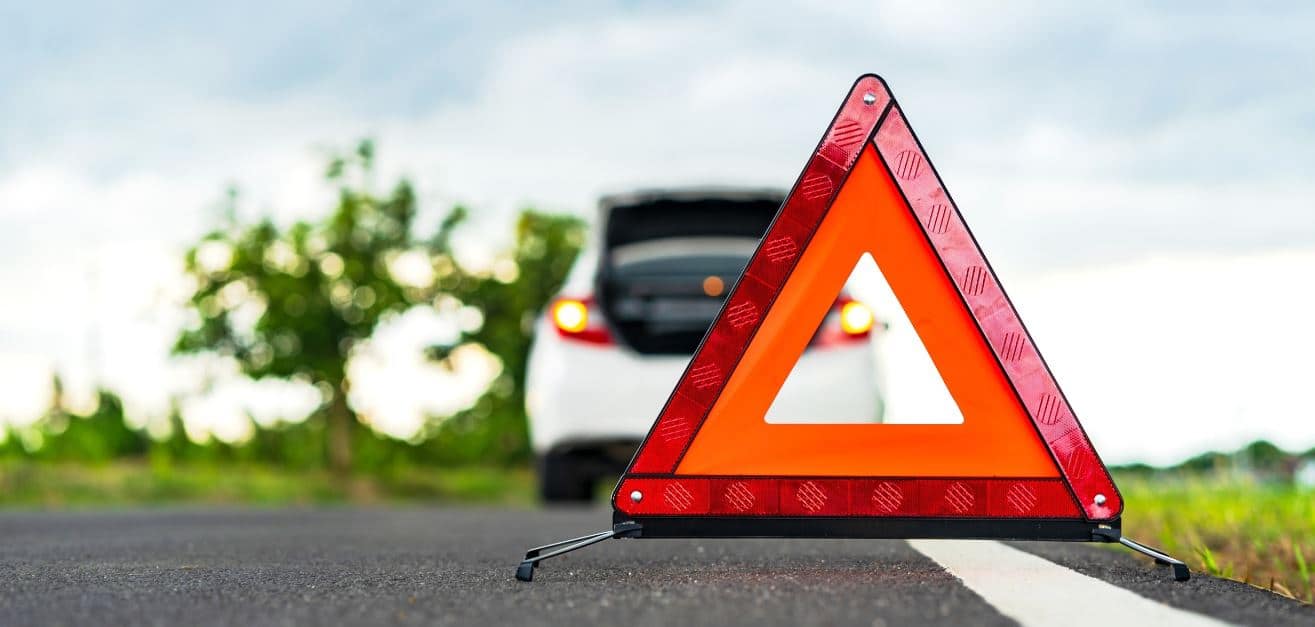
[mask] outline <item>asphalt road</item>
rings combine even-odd
[[[981,582],[982,572],[958,577],[905,541],[803,540],[613,540],[546,564],[531,584],[512,579],[518,556],[529,546],[605,528],[611,517],[604,510],[532,511],[465,509],[167,510],[109,512],[0,514],[0,625],[160,624],[165,625],[416,624],[688,625],[715,624],[790,625],[1017,624],[1009,605],[988,601],[963,582]],[[1084,545],[1013,543],[1049,568],[1057,563],[1169,608],[1183,608],[1230,622],[1260,625],[1315,624],[1315,609],[1255,588],[1199,575],[1185,583],[1174,583],[1162,570],[1120,551]],[[1099,600],[1090,608],[1065,607],[1064,611],[1100,616]],[[1045,586],[1029,594],[1034,605],[1047,603]]]

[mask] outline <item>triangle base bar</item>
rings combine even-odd
[[[793,516],[771,517],[645,517],[629,518],[617,513],[616,524],[636,523],[641,527],[638,538],[810,538],[887,539],[974,539],[1019,540],[1092,541],[1097,531],[1103,529],[1119,533],[1118,520],[1111,524],[1069,519],[935,518],[923,517],[890,517],[886,518]]]
[[[876,520],[868,518],[782,517],[648,517],[632,519],[618,512],[612,529],[531,549],[516,569],[516,579],[529,582],[542,561],[614,538],[798,538],[845,539],[913,539],[1047,540],[1054,541],[1117,543],[1154,560],[1157,565],[1171,567],[1171,574],[1176,581],[1190,580],[1190,572],[1186,564],[1164,553],[1122,536],[1118,518],[1105,524],[1076,520],[1052,520],[948,518],[887,518]]]
[[[1086,521],[1060,478],[962,477],[911,478],[907,477],[785,477],[663,475],[629,476],[622,480],[615,503],[617,512],[633,517],[694,517],[698,516],[779,517],[812,517],[931,518],[1072,519]]]

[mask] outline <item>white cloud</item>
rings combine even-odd
[[[1049,273],[1024,280],[1010,292],[1032,333],[1099,450],[1116,461],[1172,462],[1209,448],[1229,448],[1257,438],[1267,438],[1293,450],[1315,446],[1315,419],[1307,401],[1310,349],[1315,346],[1315,329],[1307,321],[1315,303],[1315,295],[1302,288],[1315,264],[1315,248],[1244,255],[1173,255],[1133,263]]]
[[[50,405],[52,398],[52,383],[50,365],[46,355],[6,351],[0,355],[0,380],[4,381],[5,389],[14,393],[0,394],[0,418],[11,425],[27,425],[36,420]]]

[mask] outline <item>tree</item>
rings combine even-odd
[[[361,426],[347,400],[346,365],[353,345],[371,335],[379,321],[389,314],[450,299],[480,309],[483,324],[465,329],[452,345],[430,347],[430,358],[446,362],[452,348],[473,341],[500,358],[503,372],[474,407],[455,416],[459,429],[424,433],[434,437],[423,456],[436,461],[521,461],[528,453],[523,388],[532,321],[561,284],[583,242],[584,223],[578,218],[523,210],[516,224],[515,243],[488,272],[465,269],[452,254],[451,237],[468,214],[460,205],[452,209],[429,238],[414,234],[416,199],[410,183],[401,179],[386,196],[372,192],[374,149],[369,141],[361,143],[352,155],[331,159],[326,179],[338,188],[338,202],[323,221],[299,221],[283,229],[268,218],[245,226],[237,220],[232,191],[223,226],[205,236],[185,254],[185,268],[196,284],[187,302],[195,323],[182,331],[175,345],[175,353],[217,353],[234,359],[249,378],[276,377],[304,380],[318,386],[328,399],[307,428],[294,431],[306,439],[322,433],[321,450],[330,467],[341,475],[350,471],[358,444],[377,454],[380,450],[374,438],[355,438]],[[403,281],[395,270],[402,259],[427,266],[429,278]]]
[[[331,469],[342,476],[351,470],[353,432],[361,428],[346,400],[345,364],[353,344],[369,336],[383,315],[432,301],[433,286],[402,283],[395,275],[394,262],[405,254],[420,255],[434,263],[456,268],[449,249],[450,234],[465,214],[460,207],[453,209],[436,235],[421,239],[412,231],[417,204],[412,185],[404,178],[383,196],[371,189],[375,153],[371,142],[363,140],[352,154],[331,159],[325,178],[338,188],[337,204],[322,222],[299,221],[283,229],[268,218],[246,226],[239,223],[233,208],[236,195],[232,191],[224,226],[206,235],[185,254],[185,269],[196,285],[186,304],[195,317],[175,342],[175,353],[217,353],[234,359],[249,378],[278,377],[307,381],[319,387],[327,398],[323,409],[310,419],[324,421],[324,454]]]

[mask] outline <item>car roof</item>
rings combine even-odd
[[[601,214],[605,216],[613,209],[617,207],[641,205],[663,201],[769,201],[779,203],[785,200],[786,190],[766,187],[700,186],[698,187],[664,188],[648,188],[624,193],[603,195],[600,199],[598,205]]]

